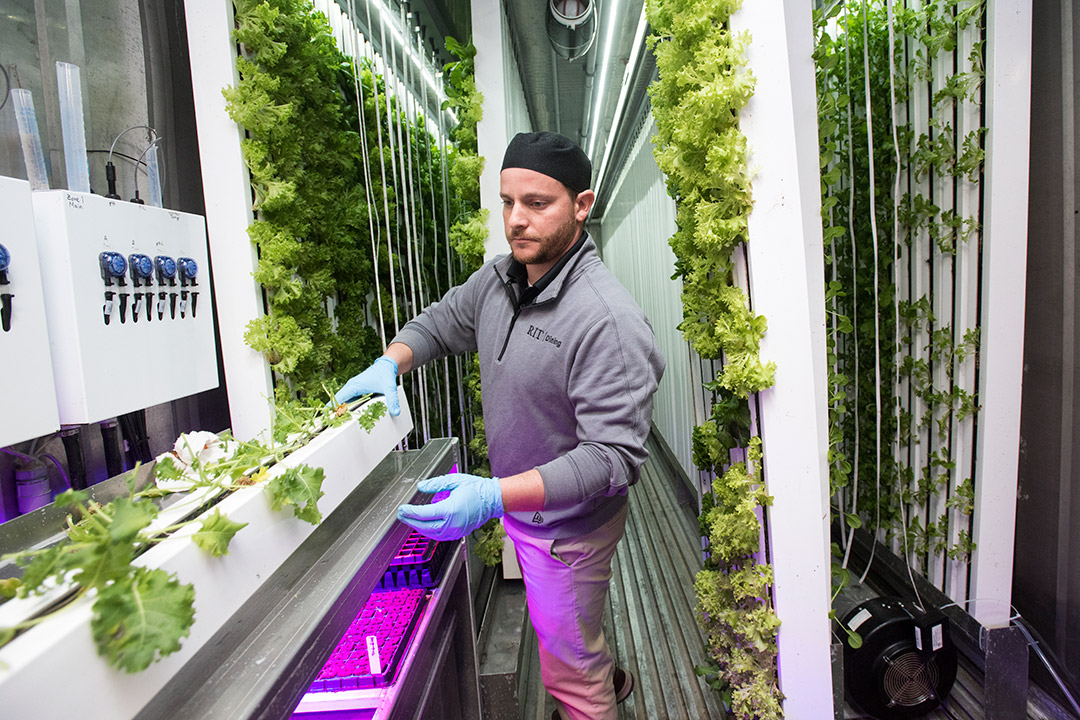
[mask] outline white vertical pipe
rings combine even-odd
[[[987,25],[987,124],[990,129],[986,145],[986,206],[983,262],[982,337],[980,361],[980,406],[978,426],[974,537],[977,546],[972,565],[971,596],[985,601],[973,603],[975,619],[988,626],[1007,626],[1011,594],[1020,425],[1026,275],[1029,157],[1031,49],[1031,0],[997,0],[988,4]]]
[[[761,360],[777,362],[776,385],[760,394],[765,479],[775,504],[768,509],[776,611],[782,623],[778,638],[780,680],[787,718],[831,717],[833,705],[829,623],[830,575],[828,506],[826,335],[818,146],[810,4],[801,0],[761,0],[746,4],[730,18],[733,31],[748,30],[753,38],[748,51],[749,65],[757,80],[756,92],[739,121],[753,151],[749,164],[760,169],[754,183],[754,209],[750,217],[749,268],[754,310],[768,318],[768,330],[761,344]]]
[[[957,272],[955,290],[956,303],[953,318],[954,343],[959,344],[967,331],[978,327],[978,248],[980,231],[957,243]],[[956,464],[952,480],[951,493],[955,498],[957,486],[972,477],[974,453],[975,419],[973,415],[961,422],[954,419],[952,456]],[[971,182],[965,178],[958,180],[957,212],[962,216],[978,221],[980,209],[980,181]],[[951,561],[946,579],[945,591],[952,599],[962,602],[968,600],[968,562]],[[973,100],[963,100],[960,105],[958,124],[958,138],[981,126],[982,101],[978,97]],[[956,360],[953,381],[957,386],[974,395],[976,390],[974,383],[977,353],[972,353],[962,361]],[[967,28],[959,40],[957,57],[961,64],[960,71],[967,72],[972,69],[968,59],[974,46],[981,38],[981,30],[976,26]],[[960,531],[965,530],[970,534],[970,517],[954,509],[950,513],[948,543],[954,546],[960,539]]]
[[[242,131],[227,114],[222,89],[238,83],[235,45],[230,36],[234,24],[232,3],[228,0],[186,0],[185,8],[206,214],[221,344],[233,435],[241,440],[253,438],[270,425],[269,399],[274,395],[269,368],[262,355],[249,348],[243,338],[247,323],[263,315],[261,289],[253,277],[257,262],[256,251],[246,235],[252,219],[250,179],[241,152]]]
[[[472,4],[472,22],[473,40],[476,50],[474,61],[476,87],[484,95],[483,116],[478,125],[478,154],[486,160],[480,179],[480,203],[489,213],[488,223],[489,233],[485,245],[485,260],[507,251],[499,198],[499,175],[503,156],[509,140],[507,131],[504,72],[504,47],[509,47],[509,42],[504,42],[502,21],[503,7],[501,2],[478,2]]]

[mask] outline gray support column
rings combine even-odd
[[[986,720],[1010,720],[1027,716],[1028,678],[1029,653],[1027,641],[1019,627],[1012,626],[985,630],[985,665],[984,684]]]

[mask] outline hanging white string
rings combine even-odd
[[[401,87],[395,109],[393,130],[396,134],[398,145],[398,169],[400,173],[400,181],[398,197],[405,226],[405,254],[409,280],[409,296],[411,303],[411,314],[421,311],[418,293],[420,274],[413,249],[417,244],[415,222],[415,205],[416,199],[412,181],[412,143],[407,133],[403,140],[403,124],[410,124],[411,93],[409,92],[410,66],[407,55],[407,45],[401,44],[401,74],[398,78]],[[422,436],[425,443],[429,438],[426,384],[426,371],[419,367],[414,385],[415,393],[419,395]],[[404,38],[409,33],[403,4],[399,9],[399,19]],[[396,48],[393,54],[393,73],[397,74]]]
[[[385,163],[385,156],[382,136],[380,107],[379,100],[380,95],[377,78],[378,63],[373,62],[373,91],[376,115],[375,120],[379,150],[379,155],[386,234],[387,261],[390,278],[390,292],[394,324],[395,334],[400,330],[398,315],[396,279],[393,263],[393,252],[391,246],[391,232]],[[372,27],[371,20],[371,2],[366,2],[366,16],[368,29]],[[383,90],[389,98],[388,78],[383,73]],[[380,20],[381,46],[385,48],[385,33],[383,29],[383,24]],[[382,60],[378,54],[373,53],[375,60]]]
[[[860,406],[859,379],[859,344],[857,259],[858,255],[854,223],[855,186],[852,93],[851,88],[850,21],[848,0],[844,0],[845,92],[848,98],[846,109],[847,129],[848,189],[848,228],[851,247],[851,259],[852,299],[851,320],[852,326],[850,342],[853,352],[853,363],[851,375],[855,413],[852,465],[851,513],[857,513],[859,478],[859,462],[861,434],[859,419]],[[846,568],[849,562],[854,529],[852,528],[841,535],[845,545],[842,567]],[[846,525],[846,517],[841,512],[841,526]]]
[[[425,158],[429,182],[433,245],[432,252],[432,273],[436,297],[441,297],[444,291],[439,284],[438,261],[438,230],[437,207],[435,192],[435,178],[432,162],[432,139],[429,127],[427,84],[422,82],[422,95],[423,123],[421,130],[425,148]],[[451,417],[449,361],[445,356],[442,361],[442,376],[437,388],[439,397],[443,398],[443,433],[448,437],[452,434]],[[424,58],[423,39],[417,34],[418,57]],[[438,96],[434,98],[438,105]],[[436,109],[436,115],[441,112]],[[434,54],[432,63],[434,67]]]
[[[876,534],[880,527],[881,428],[881,373],[879,291],[879,252],[875,192],[875,173],[869,59],[868,0],[862,1],[863,24],[863,49],[864,81],[868,150],[871,234],[873,243],[874,277],[875,379],[875,426],[876,430],[875,445],[875,521],[874,530]],[[876,542],[872,548],[870,560],[859,581],[864,582],[873,559],[876,548]]]
[[[382,306],[381,284],[379,275],[378,250],[376,227],[377,206],[371,186],[370,157],[367,140],[366,119],[364,104],[363,84],[355,55],[359,53],[359,48],[364,47],[366,59],[366,42],[362,37],[353,20],[356,16],[354,0],[348,0],[348,9],[356,51],[352,59],[361,145],[361,153],[363,168],[370,240],[372,251],[372,261],[375,291],[375,303],[378,315],[378,329],[382,348],[386,347],[387,343]]]
[[[895,58],[894,53],[896,42],[892,0],[885,0],[887,14],[890,96],[892,131],[896,166],[893,193],[893,284],[894,332],[896,336],[895,354],[898,348],[900,322],[899,317],[899,208],[901,173],[901,155],[897,128],[895,80]],[[897,466],[898,505],[900,510],[905,563],[915,595],[917,605],[921,611],[923,606],[911,567],[908,543],[907,509],[903,499],[903,478]],[[899,457],[900,439],[900,405],[898,396],[894,402],[894,415],[896,422],[894,459]],[[899,363],[894,361],[893,388],[899,388]]]
[[[446,269],[448,286],[453,286],[453,258],[449,238],[450,221],[449,219],[450,205],[448,160],[449,131],[444,127],[444,114],[440,111],[438,118],[440,153],[440,173],[442,180],[443,208],[443,237],[445,248]],[[471,423],[470,406],[465,403],[465,381],[462,357],[455,354],[454,363],[458,401],[460,429],[460,437],[464,443],[468,437],[468,429]],[[468,452],[461,453],[464,472],[469,472]]]

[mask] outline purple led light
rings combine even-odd
[[[316,692],[335,691],[391,685],[399,663],[404,655],[426,600],[426,590],[421,588],[376,593],[372,595],[352,622],[309,690]],[[373,672],[368,653],[367,639],[370,635],[375,637],[381,672]]]

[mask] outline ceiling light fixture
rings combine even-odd
[[[597,86],[589,135],[589,149],[587,154],[590,158],[594,157],[596,139],[602,124],[600,113],[611,62],[611,58],[614,30],[617,23],[618,9],[618,0],[609,0],[611,4],[610,11],[604,9],[608,20],[604,40],[600,81]]]
[[[411,61],[422,78],[433,91],[439,104],[447,98],[441,85],[436,79],[432,71],[423,58],[405,39],[406,34],[400,24],[400,19],[392,8],[385,3],[374,0],[363,0],[375,9],[378,14],[379,22],[387,29],[392,40]],[[354,30],[362,27],[359,18],[351,18],[349,10],[341,0],[330,0],[340,7],[345,21],[349,22]],[[375,54],[380,54],[375,49],[374,38],[365,38]],[[384,66],[388,64],[385,59],[386,48],[382,48]],[[316,0],[312,0],[313,6],[320,8]],[[367,30],[374,35],[374,27]],[[450,113],[456,125],[456,116]],[[361,31],[360,36],[365,37]]]
[[[611,139],[618,131],[625,105],[628,99],[632,79],[645,42],[645,36],[648,30],[648,23],[646,9],[643,3],[630,58],[624,73],[620,94],[613,117],[611,130],[606,139],[603,157],[597,177],[596,190],[599,191],[608,167],[608,162],[614,146]]]
[[[596,16],[592,0],[550,0],[546,26],[549,41],[557,55],[567,60],[572,61],[583,57],[593,45],[597,34],[596,25]]]

